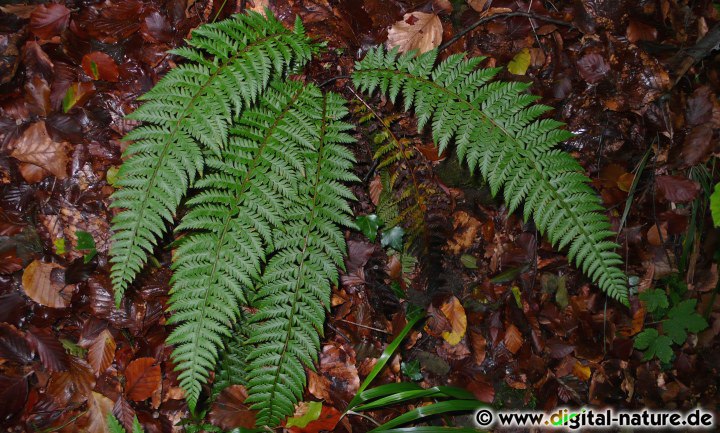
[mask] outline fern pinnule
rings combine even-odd
[[[614,235],[607,217],[603,215],[599,197],[591,188],[581,166],[570,155],[554,147],[572,135],[559,127],[562,123],[538,117],[551,108],[541,105],[531,105],[538,97],[523,93],[530,85],[517,82],[491,82],[499,69],[477,69],[483,58],[465,59],[463,54],[451,55],[435,67],[436,50],[417,56],[413,53],[403,54],[378,48],[370,51],[356,66],[352,80],[360,90],[370,93],[379,90],[394,100],[402,94],[406,110],[414,106],[420,130],[430,122],[433,137],[442,153],[454,138],[459,159],[466,161],[472,171],[478,169],[487,180],[494,195],[502,189],[511,212],[524,201],[524,218],[533,217],[539,230],[558,248],[569,246],[568,257],[606,293],[624,304],[628,304],[627,278],[619,267],[622,263],[621,257],[614,251],[618,245],[606,239]]]
[[[301,172],[303,153],[317,138],[317,132],[301,126],[314,123],[319,90],[293,81],[286,82],[274,81],[260,99],[259,106],[245,111],[231,132],[231,139],[218,156],[212,154],[206,157],[207,172],[195,185],[199,191],[187,204],[189,209],[176,230],[190,232],[182,240],[174,255],[172,286],[169,308],[172,314],[169,323],[178,324],[166,341],[175,346],[172,356],[178,370],[181,387],[186,391],[189,404],[193,408],[198,400],[202,386],[217,363],[224,339],[231,337],[233,324],[237,321],[242,306],[248,303],[247,291],[259,279],[267,251],[274,249],[274,230],[283,224],[287,203],[297,203],[297,178]]]
[[[301,399],[306,380],[304,367],[312,368],[318,352],[326,311],[330,306],[331,284],[337,284],[339,274],[337,268],[342,267],[346,246],[341,226],[354,227],[348,202],[353,196],[349,189],[340,183],[357,180],[351,171],[354,161],[353,155],[341,145],[354,141],[346,132],[353,127],[338,120],[347,114],[342,98],[334,94],[329,94],[322,98],[321,119],[317,124],[320,134],[314,143],[316,148],[304,154],[304,177],[298,180],[299,200],[287,209],[286,224],[275,229],[275,253],[269,261],[252,302],[257,311],[250,319],[250,336],[247,342],[251,347],[247,362],[248,403],[258,412],[256,418],[259,425],[274,426],[294,411],[294,405]]]
[[[198,174],[203,171],[203,153],[206,148],[217,155],[227,142],[228,124],[245,108],[254,102],[273,76],[281,76],[289,70],[307,62],[315,50],[298,19],[294,30],[286,29],[283,24],[268,13],[267,18],[255,12],[212,24],[206,24],[195,30],[187,46],[170,51],[190,61],[173,69],[139,100],[145,101],[129,118],[145,123],[125,136],[125,140],[134,141],[125,152],[126,161],[120,168],[117,185],[121,188],[113,194],[113,207],[124,209],[113,220],[113,241],[110,253],[112,266],[111,276],[118,304],[126,289],[145,264],[160,237],[165,233],[167,223],[172,221],[179,204]]]

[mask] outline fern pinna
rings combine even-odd
[[[357,181],[351,171],[354,161],[353,155],[342,145],[354,141],[346,131],[353,129],[352,125],[340,121],[347,113],[343,99],[338,95],[330,93],[321,98],[313,115],[315,136],[311,148],[306,150],[303,155],[304,175],[298,181],[299,201],[288,204],[286,224],[275,228],[275,252],[268,264],[252,303],[257,312],[250,319],[250,337],[247,342],[251,347],[247,362],[248,403],[257,411],[257,424],[274,426],[294,412],[295,404],[301,399],[306,381],[304,367],[312,368],[316,360],[325,319],[325,312],[330,306],[331,284],[337,284],[339,276],[337,269],[343,266],[343,259],[346,249],[345,240],[340,226],[355,227],[351,218],[352,212],[348,203],[354,196],[341,182]]]
[[[287,225],[287,205],[301,201],[298,179],[303,171],[303,152],[309,151],[317,136],[314,124],[320,116],[317,106],[320,93],[318,89],[298,82],[275,81],[263,94],[257,107],[245,111],[231,131],[231,139],[219,155],[210,155],[206,158],[207,172],[196,184],[199,193],[187,203],[189,210],[178,226],[177,231],[190,231],[174,254],[174,271],[169,309],[173,313],[169,322],[179,324],[166,340],[175,346],[173,360],[181,372],[179,378],[191,407],[197,402],[201,389],[218,360],[224,337],[229,337],[243,305],[248,305],[249,291],[260,278],[267,253],[276,250],[276,229]]]
[[[628,304],[627,277],[618,266],[622,264],[621,257],[613,251],[618,246],[607,238],[614,236],[598,196],[588,185],[589,180],[576,160],[554,146],[572,136],[557,121],[537,118],[552,108],[540,104],[532,105],[539,97],[524,93],[529,83],[491,81],[500,68],[478,69],[483,57],[465,59],[464,54],[452,55],[435,67],[437,50],[417,56],[413,53],[403,54],[378,48],[369,52],[364,59],[356,64],[353,81],[360,90],[370,93],[379,90],[394,100],[402,93],[406,111],[414,106],[420,130],[430,121],[433,137],[442,153],[454,137],[458,158],[467,162],[471,170],[478,169],[487,180],[494,195],[502,188],[511,213],[525,200],[524,215],[526,220],[532,215],[538,228],[558,248],[569,246],[569,259],[574,262],[611,297]]]
[[[157,241],[165,231],[165,224],[172,221],[178,205],[204,166],[202,154],[206,149],[217,156],[226,143],[228,126],[234,117],[257,99],[273,76],[281,76],[290,69],[305,64],[315,48],[305,35],[301,22],[297,20],[294,30],[288,30],[274,17],[251,13],[200,27],[194,31],[188,45],[170,52],[190,61],[173,69],[146,94],[138,99],[146,102],[127,118],[144,122],[126,136],[124,140],[133,141],[124,154],[128,157],[118,173],[120,189],[114,193],[112,206],[123,209],[113,220],[113,241],[111,251],[112,272],[111,276],[118,304],[127,287],[145,264]]]

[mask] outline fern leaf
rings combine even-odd
[[[319,135],[315,142],[316,148],[304,155],[304,176],[298,183],[300,200],[287,210],[286,223],[275,230],[275,253],[267,266],[252,305],[258,311],[250,319],[250,351],[247,362],[248,403],[257,411],[257,424],[274,426],[294,411],[294,406],[302,396],[306,380],[304,367],[311,368],[317,357],[326,311],[330,306],[331,285],[338,282],[338,267],[343,267],[343,258],[346,248],[341,226],[354,227],[348,202],[354,195],[339,182],[357,180],[351,171],[354,161],[353,155],[342,145],[354,141],[346,132],[353,126],[339,121],[347,113],[342,98],[334,94],[328,94],[322,101]]]
[[[613,235],[597,194],[590,187],[581,167],[570,155],[555,148],[557,144],[570,137],[571,133],[559,128],[562,123],[538,117],[551,108],[543,105],[532,105],[537,97],[524,93],[529,85],[517,82],[490,82],[499,69],[476,69],[483,58],[465,59],[463,54],[452,55],[435,67],[437,50],[415,57],[414,53],[398,56],[397,52],[376,48],[356,65],[352,80],[360,90],[370,93],[378,90],[394,99],[401,94],[407,110],[414,106],[420,130],[430,122],[434,139],[442,152],[454,138],[458,156],[468,164],[471,170],[479,170],[489,183],[493,195],[503,189],[505,200],[513,212],[523,200],[525,220],[532,215],[538,228],[555,246],[562,248],[569,245],[568,257],[606,293],[624,304],[628,303],[627,278],[618,266],[622,264],[621,256],[614,252],[617,245],[607,239]]]
[[[205,159],[209,172],[194,185],[200,190],[188,203],[189,210],[177,227],[177,231],[189,231],[175,252],[173,267],[174,271],[169,308],[172,313],[169,323],[178,324],[166,341],[175,346],[172,356],[179,373],[180,386],[186,391],[189,404],[193,408],[198,400],[202,385],[217,362],[225,339],[231,336],[232,327],[238,318],[241,306],[247,304],[247,290],[259,279],[266,252],[273,249],[273,229],[283,224],[286,203],[297,202],[297,178],[302,166],[302,152],[318,138],[313,130],[301,127],[316,121],[311,116],[317,109],[314,105],[319,97],[319,90],[296,82],[276,82],[262,96],[258,108],[245,111],[232,131],[232,137],[220,155],[211,154]]]
[[[134,141],[124,153],[128,160],[121,166],[118,176],[120,189],[113,194],[113,207],[124,209],[113,220],[113,244],[110,252],[112,267],[111,275],[117,304],[126,289],[145,264],[149,255],[164,232],[166,223],[172,221],[179,204],[196,177],[203,169],[203,150],[208,149],[217,155],[227,142],[227,130],[232,118],[255,101],[272,77],[284,74],[288,69],[306,63],[314,49],[299,22],[293,31],[287,29],[275,18],[252,13],[212,24],[207,24],[196,29],[187,46],[170,52],[191,61],[172,70],[140,99],[146,102],[127,118],[145,122],[126,136],[125,140]]]
[[[215,398],[226,388],[232,385],[246,385],[245,379],[247,375],[245,367],[245,362],[248,352],[248,348],[245,344],[247,337],[245,331],[245,324],[241,318],[237,327],[236,326],[231,337],[227,341],[222,357],[215,374],[212,391],[213,398]]]

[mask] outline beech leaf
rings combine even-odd
[[[109,398],[99,393],[93,391],[88,397],[88,415],[89,423],[85,431],[88,433],[109,433],[108,421],[108,415],[112,414],[113,402]]]
[[[696,198],[700,190],[700,187],[698,183],[686,178],[678,176],[662,175],[656,177],[656,185],[658,193],[669,202],[680,203],[686,203],[691,201]]]
[[[23,134],[17,141],[11,154],[13,158],[40,168],[42,176],[38,179],[37,174],[30,169],[27,173],[21,169],[22,176],[29,182],[37,182],[50,173],[59,179],[63,179],[67,177],[67,165],[68,159],[66,153],[66,143],[56,142],[49,135],[44,121],[38,121],[27,128]]]
[[[69,357],[62,344],[56,337],[51,330],[43,328],[31,328],[26,335],[26,338],[34,350],[39,354],[41,362],[46,369],[50,371],[66,371],[69,367]]]
[[[424,53],[438,47],[442,40],[442,24],[438,15],[432,13],[416,12],[412,12],[404,15],[402,20],[395,23],[388,31],[388,38],[386,45],[389,49],[397,47],[402,54],[416,49],[419,53]]]
[[[88,361],[97,376],[98,375],[105,371],[112,363],[115,355],[116,343],[114,338],[109,330],[105,329],[94,339],[88,349]]]
[[[108,55],[102,52],[96,51],[85,55],[82,59],[82,67],[86,74],[96,80],[100,80],[112,82],[118,82],[119,72],[118,67],[115,61]]]
[[[70,16],[70,10],[63,5],[53,3],[46,5],[40,5],[30,14],[30,29],[34,34],[42,39],[49,39],[54,36],[59,35],[67,26]]]
[[[464,307],[457,298],[458,297],[453,296],[439,308],[448,320],[451,326],[451,331],[446,331],[441,334],[442,338],[452,345],[457,345],[465,335],[467,327],[467,319]]]
[[[63,308],[68,307],[73,287],[75,286],[66,286],[62,281],[56,281],[59,279],[52,271],[65,269],[57,263],[46,263],[36,260],[29,265],[25,269],[22,276],[22,283],[26,294],[34,301],[41,305],[53,308]]]
[[[149,357],[134,359],[127,367],[125,371],[126,384],[125,387],[125,393],[130,400],[137,401],[143,401],[150,397],[161,384],[161,370],[159,366],[155,365],[155,359]]]

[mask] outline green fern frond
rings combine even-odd
[[[171,71],[140,99],[145,103],[127,117],[145,123],[125,136],[125,140],[134,141],[125,152],[127,160],[120,168],[117,183],[121,188],[114,193],[112,207],[125,209],[113,219],[113,241],[111,250],[112,278],[117,304],[126,289],[145,264],[157,241],[164,234],[166,223],[172,221],[179,204],[198,174],[203,171],[203,150],[208,149],[217,155],[226,144],[228,126],[234,117],[255,101],[273,76],[279,76],[309,60],[314,49],[298,19],[294,30],[288,30],[274,17],[251,13],[212,24],[206,24],[195,30],[187,46],[170,51],[190,61]]]
[[[247,337],[243,320],[241,319],[235,328],[232,335],[228,340],[216,371],[212,387],[212,395],[214,399],[226,388],[232,385],[246,385],[245,379],[247,375],[247,371],[244,364],[248,354],[248,347],[245,343]]]
[[[107,416],[107,421],[108,431],[111,433],[126,433],[126,430],[115,416],[111,413]],[[144,433],[142,426],[139,421],[136,415],[133,420],[132,429],[132,433]]]
[[[572,135],[561,128],[562,123],[549,119],[539,119],[550,107],[533,103],[538,97],[525,93],[529,83],[491,81],[499,69],[477,69],[483,58],[465,59],[463,54],[452,55],[435,67],[437,50],[416,57],[413,53],[398,56],[397,52],[376,48],[356,65],[352,80],[359,89],[371,94],[377,90],[395,100],[402,94],[406,111],[414,106],[420,130],[430,122],[433,136],[442,153],[454,138],[458,158],[467,162],[471,170],[478,169],[487,180],[494,195],[504,188],[504,197],[512,212],[524,201],[524,218],[533,217],[538,228],[558,248],[569,246],[568,257],[606,293],[624,304],[628,303],[627,278],[619,267],[623,262],[615,250],[618,245],[606,239],[614,235],[598,196],[591,188],[581,166],[570,155],[554,147]]]
[[[340,183],[357,180],[351,171],[354,161],[353,155],[342,145],[354,141],[346,132],[353,126],[339,121],[347,112],[342,98],[334,94],[328,94],[322,99],[321,118],[318,124],[319,135],[313,143],[314,149],[304,155],[304,176],[298,183],[300,200],[286,210],[286,223],[275,230],[275,253],[268,263],[252,305],[258,311],[250,319],[250,352],[247,362],[248,402],[257,413],[257,425],[275,426],[288,415],[293,413],[295,404],[301,399],[306,380],[304,367],[311,368],[316,360],[325,318],[325,312],[330,306],[331,285],[338,282],[338,268],[342,268],[346,245],[340,226],[354,227],[348,201],[353,199],[352,192]]]
[[[317,139],[317,133],[310,126],[318,120],[312,116],[320,112],[316,104],[320,97],[319,89],[296,82],[274,81],[263,95],[258,107],[245,111],[234,128],[229,142],[219,155],[210,155],[205,159],[209,171],[195,185],[199,192],[187,202],[189,210],[177,227],[177,231],[191,231],[183,239],[174,256],[172,285],[169,309],[172,314],[169,323],[178,324],[166,341],[175,346],[172,356],[179,373],[180,386],[186,391],[189,404],[193,408],[198,400],[202,385],[217,362],[224,338],[230,337],[233,324],[237,321],[241,306],[247,304],[247,291],[259,279],[267,251],[274,250],[273,230],[285,223],[286,205],[297,202],[297,179],[302,171],[303,154]]]

